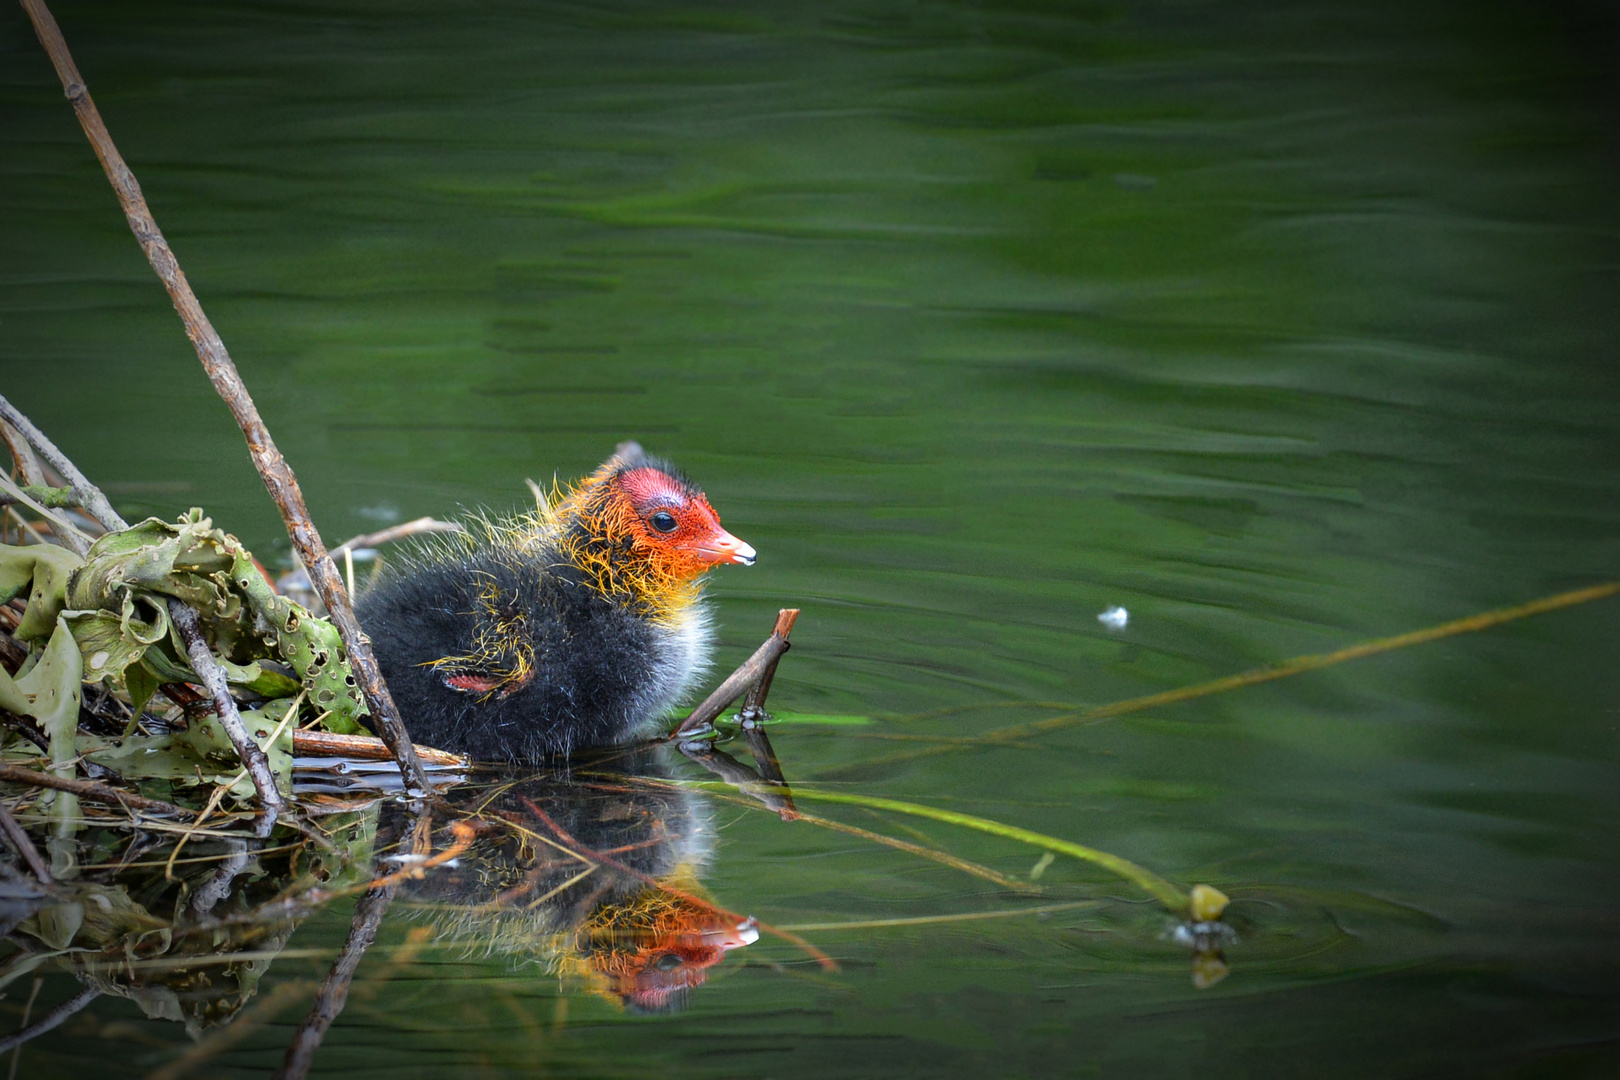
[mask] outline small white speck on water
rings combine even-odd
[[[1111,631],[1125,630],[1129,619],[1129,613],[1125,608],[1118,606],[1111,606],[1097,616],[1098,621]]]

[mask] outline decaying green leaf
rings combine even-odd
[[[229,785],[232,796],[250,802],[256,793],[228,737],[215,717],[194,717],[186,730],[153,736],[130,732],[116,741],[77,733],[82,683],[101,682],[127,691],[136,717],[163,683],[199,681],[168,611],[171,600],[181,601],[197,609],[204,634],[230,683],[270,700],[241,716],[252,738],[265,749],[279,787],[291,788],[292,709],[301,690],[329,730],[354,733],[364,709],[335,628],[276,593],[243,547],[195,509],[172,524],[155,518],[98,539],[84,559],[60,548],[0,546],[0,602],[27,592],[29,604],[16,636],[35,646],[16,678],[0,669],[0,707],[35,720],[49,739],[52,767],[69,776],[79,755],[126,776]],[[77,799],[64,792],[47,796],[61,825],[77,818]]]
[[[327,730],[347,733],[360,732],[359,718],[366,712],[335,627],[274,592],[239,541],[218,529],[196,508],[172,524],[153,517],[96,541],[84,562],[65,575],[54,565],[34,576],[36,595],[42,581],[66,596],[55,602],[65,613],[82,653],[86,678],[124,686],[138,710],[162,682],[199,682],[168,612],[169,599],[178,599],[198,609],[205,636],[231,683],[267,697],[287,696],[305,687]],[[14,557],[8,577],[0,564],[0,587],[23,588],[34,566]]]
[[[59,734],[65,734],[69,747],[62,756],[52,755],[58,762],[72,759],[71,740],[77,723],[82,681],[82,665],[79,651],[64,617],[58,616],[55,632],[51,636],[39,661],[15,679],[0,667],[0,706],[17,714],[34,718],[54,742]]]
[[[82,685],[81,655],[64,616],[58,614],[56,627],[37,663],[14,679],[0,667],[0,706],[20,715],[34,718],[48,738],[53,769],[59,775],[71,778],[75,755],[74,737],[77,729]],[[59,791],[52,796],[53,815],[60,822],[71,821],[78,813],[77,796]]]
[[[86,759],[132,779],[163,778],[209,784],[230,784],[230,793],[240,801],[251,802],[256,794],[251,779],[247,777],[232,743],[215,717],[194,718],[187,729],[157,736],[133,735],[114,741],[80,734],[76,748]],[[241,718],[251,738],[265,751],[279,789],[291,790],[293,724],[281,725],[293,700],[267,701],[259,710],[241,712]],[[279,726],[282,730],[273,743],[269,740]]]
[[[28,607],[14,635],[22,641],[37,643],[46,640],[56,629],[57,619],[65,604],[65,591],[69,577],[84,561],[68,549],[45,545],[23,547],[0,544],[0,603],[6,603],[28,589]]]

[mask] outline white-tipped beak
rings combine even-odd
[[[721,529],[716,537],[702,547],[702,552],[707,561],[717,564],[730,563],[752,565],[756,559],[755,548]]]
[[[749,917],[733,928],[706,932],[703,936],[705,943],[718,946],[727,950],[752,944],[758,940],[759,934],[756,919]]]

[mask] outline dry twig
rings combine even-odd
[[[192,816],[195,812],[172,803],[150,798],[95,782],[64,778],[8,764],[0,764],[0,780],[70,792],[84,798],[131,808],[183,817]]]
[[[9,423],[0,423],[0,437],[7,445],[19,476],[25,486],[47,486],[47,480],[34,453],[22,433]]]
[[[344,757],[368,760],[386,761],[392,759],[391,752],[383,741],[375,737],[308,730],[296,730],[293,735],[293,749],[295,754],[305,756]],[[414,747],[419,758],[426,764],[456,768],[466,768],[470,765],[466,758],[444,751],[418,745]]]
[[[294,473],[277,448],[220,337],[207,318],[149,210],[137,180],[117,150],[80,75],[58,27],[44,0],[21,0],[52,62],[83,128],[118,197],[132,231],[169,294],[207,374],[244,433],[252,459],[283,516],[290,537],[336,627],[375,724],[395,756],[408,783],[426,792],[433,789],[399,718],[399,714],[357,620],[340,577],[310,516]]]
[[[286,807],[276,784],[265,755],[248,734],[227,686],[226,676],[204,640],[196,611],[177,599],[169,599],[169,613],[185,644],[192,667],[207,687],[222,726],[248,770],[261,801],[272,818]],[[95,521],[110,532],[126,529],[128,524],[107,501],[103,494],[52,441],[7,400],[0,396],[0,417],[16,428],[63,478]],[[62,537],[81,556],[87,554],[91,543],[77,532],[63,532]]]
[[[440,533],[456,533],[465,532],[465,528],[458,523],[426,516],[372,533],[356,536],[333,548],[329,554],[334,559],[345,553],[365,548],[373,548],[417,535]]]
[[[772,633],[762,645],[698,706],[689,715],[669,737],[673,740],[687,739],[707,729],[726,708],[746,691],[763,684],[766,692],[769,687],[769,681],[782,654],[790,648],[788,637],[799,613],[799,609],[782,609],[779,613]],[[756,695],[758,703],[763,701],[764,690]]]
[[[286,803],[277,786],[267,755],[251,738],[230,695],[225,673],[215,660],[203,635],[196,611],[179,600],[171,598],[168,605],[172,622],[186,645],[189,661],[209,691],[221,725],[237,751],[252,781],[269,818],[273,819],[285,809]],[[268,828],[268,820],[262,827]]]

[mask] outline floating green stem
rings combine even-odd
[[[850,793],[821,791],[794,786],[794,798],[849,804],[928,818],[1014,840],[1098,865],[1135,884],[1179,915],[1188,909],[1188,895],[1167,880],[1127,860],[1103,851],[1033,831],[954,811],[892,799]]]

